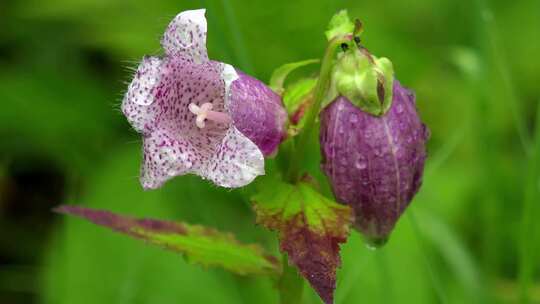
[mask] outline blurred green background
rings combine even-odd
[[[529,302],[540,303],[539,263],[540,225],[538,158],[534,148],[540,140],[534,140],[535,114],[540,98],[540,1],[369,0],[361,1],[272,0],[174,1],[70,0],[0,0],[0,304],[39,303],[277,303],[277,295],[269,279],[234,276],[218,269],[204,269],[188,264],[180,257],[76,219],[67,219],[49,211],[55,204],[74,203],[128,214],[200,223],[236,233],[242,241],[263,243],[276,250],[276,236],[254,225],[254,217],[240,191],[223,191],[192,176],[176,178],[158,191],[143,192],[137,180],[141,141],[119,112],[119,105],[132,71],[144,54],[160,54],[159,39],[168,22],[181,10],[206,7],[209,25],[208,48],[212,59],[228,62],[266,81],[274,68],[284,63],[322,56],[325,45],[323,32],[331,16],[342,7],[363,20],[366,30],[362,41],[375,54],[392,58],[399,81],[416,91],[420,113],[432,132],[423,188],[400,221],[387,246],[374,252],[366,248],[356,232],[342,248],[343,264],[338,276],[336,303],[518,303],[527,285]],[[305,303],[321,303],[309,287],[303,297]],[[318,146],[309,150],[317,159]]]

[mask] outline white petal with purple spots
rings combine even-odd
[[[169,25],[161,41],[161,44],[168,56],[186,56],[190,58],[196,63],[208,61],[206,45],[207,24],[205,16],[205,9],[185,11],[177,15]]]
[[[225,83],[225,107],[228,111],[229,107],[231,98],[231,86],[233,82],[239,78],[239,76],[234,67],[228,64],[223,64],[223,66],[222,77]]]
[[[196,149],[192,146],[190,142],[180,138],[174,138],[162,131],[152,132],[151,136],[143,139],[143,163],[141,169],[140,181],[144,189],[152,189],[159,188],[164,182],[173,177],[191,172],[197,171],[195,159],[198,159]]]
[[[212,159],[206,162],[200,173],[200,175],[213,181],[214,183],[223,187],[232,188],[241,187],[246,185],[253,181],[259,175],[264,175],[264,157],[258,147],[250,140],[234,127],[227,129],[227,132],[220,145],[213,155]]]
[[[122,110],[135,130],[143,134],[143,161],[140,180],[145,189],[155,189],[175,176],[193,173],[210,180],[217,185],[230,188],[243,186],[251,182],[255,177],[264,173],[264,157],[257,145],[238,130],[234,124],[229,111],[232,83],[240,77],[234,68],[227,64],[208,60],[206,53],[206,21],[204,17],[204,10],[182,12],[171,22],[162,40],[162,45],[166,53],[165,58],[145,57],[139,66],[122,104]]]
[[[149,113],[147,106],[151,105],[155,99],[155,92],[156,86],[160,79],[162,60],[156,57],[145,56],[143,59],[134,75],[133,79],[129,86],[122,103],[122,111],[130,123],[136,131],[141,132],[145,129],[145,126],[151,118],[151,113]]]

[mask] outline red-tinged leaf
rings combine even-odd
[[[112,213],[108,211],[96,210],[70,205],[66,205],[55,209],[56,212],[78,216],[86,219],[94,223],[128,235],[135,238],[141,239],[169,250],[184,254],[189,261],[206,266],[217,266],[240,275],[253,274],[267,274],[271,275],[280,273],[280,265],[276,258],[265,253],[259,245],[247,245],[239,243],[232,234],[220,232],[214,229],[196,225],[149,219],[137,219]]]
[[[268,181],[257,195],[252,198],[255,203],[254,208],[257,214],[257,222],[271,229],[279,232],[281,250],[288,254],[290,262],[296,266],[301,274],[305,277],[323,300],[327,304],[333,303],[333,295],[336,285],[336,270],[340,265],[339,244],[346,241],[349,231],[349,227],[353,219],[350,208],[336,203],[320,194],[310,186],[304,183],[292,185],[274,181]]]

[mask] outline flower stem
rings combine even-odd
[[[287,173],[287,177],[290,182],[295,183],[300,179],[302,173],[300,164],[305,155],[307,145],[312,134],[316,121],[318,115],[330,83],[331,74],[335,55],[337,48],[343,43],[348,43],[353,39],[353,35],[346,35],[342,36],[338,36],[329,41],[328,45],[321,63],[321,67],[318,80],[314,90],[314,101],[307,113],[304,127],[301,133],[296,137],[292,143],[295,148],[290,152],[289,159],[290,161]],[[284,253],[282,262],[283,272],[279,280],[280,304],[300,304],[303,290],[304,281],[295,268],[289,265],[287,255]]]
[[[329,86],[334,59],[337,48],[343,43],[349,43],[353,38],[353,34],[348,35],[338,36],[329,41],[322,60],[318,80],[314,90],[314,100],[312,105],[306,115],[304,127],[302,131],[295,140],[296,149],[290,159],[290,164],[288,169],[287,176],[290,182],[297,182],[301,176],[300,162],[305,156],[306,149],[316,123],[316,119],[319,113],[326,93]]]
[[[286,254],[284,254],[282,260],[283,273],[279,281],[280,304],[297,304],[301,303],[304,282],[302,278],[298,273],[296,269],[288,264],[288,259]]]

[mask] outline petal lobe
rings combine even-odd
[[[207,24],[205,16],[205,9],[199,9],[197,10],[191,10],[182,12],[176,16],[168,26],[166,31],[161,41],[161,44],[168,56],[178,56],[183,55],[188,57],[196,63],[200,63],[208,61],[206,46]]]

